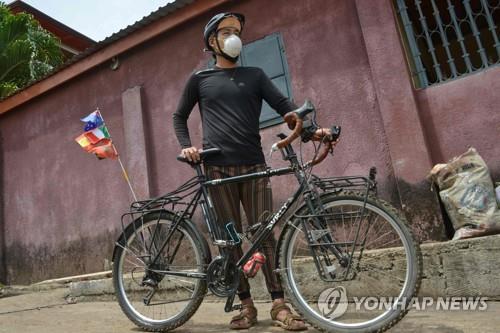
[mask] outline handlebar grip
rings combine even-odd
[[[289,113],[295,113],[298,117],[300,119],[304,119],[305,116],[311,112],[315,110],[314,106],[310,100],[306,100],[303,105],[299,108]],[[288,126],[291,131],[295,128],[295,119],[291,119],[290,121],[287,121]]]
[[[288,145],[294,140],[299,137],[302,131],[303,123],[303,119],[306,115],[315,110],[314,106],[310,100],[306,100],[304,104],[299,108],[284,115],[284,119],[287,123],[288,126],[292,131],[288,137],[279,141],[272,146],[272,151],[275,151],[279,149],[283,148]]]
[[[293,131],[285,138],[281,140],[274,144],[273,143],[272,150],[274,151],[283,148],[288,145],[294,140],[299,137],[302,130],[302,126],[303,122],[295,112],[290,112],[286,114],[285,114],[284,118],[287,123],[289,126],[293,125]]]
[[[204,159],[206,157],[210,155],[215,155],[221,153],[221,149],[217,148],[207,148],[209,149],[199,150],[198,152],[200,156],[200,161]],[[193,162],[191,162],[185,157],[181,155],[179,155],[175,158],[179,161],[189,163],[191,164]]]

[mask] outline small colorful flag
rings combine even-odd
[[[83,133],[74,140],[77,141],[77,142],[82,148],[88,152],[93,148],[93,146],[89,139],[86,137],[85,133]]]
[[[100,145],[94,147],[88,152],[93,153],[97,156],[98,159],[103,159],[108,158],[113,159],[117,159],[118,155],[115,149],[111,140],[109,139],[104,139],[100,141]]]
[[[81,119],[81,121],[85,122],[84,131],[86,132],[99,127],[104,124],[104,123],[99,110],[96,110],[84,118]]]
[[[101,127],[95,129],[84,133],[79,136],[75,139],[86,151],[89,146],[90,145],[94,145],[98,143],[100,141],[104,139],[109,139],[110,137],[109,133],[106,127],[105,126],[101,126]]]
[[[80,120],[86,123],[84,128],[85,132],[77,137],[75,140],[85,151],[95,154],[99,159],[103,159],[107,158],[116,159],[118,156],[117,152],[114,146],[109,133],[100,114],[98,109]]]
[[[92,144],[97,144],[100,140],[105,139],[109,139],[110,137],[109,133],[105,125],[100,127],[92,130],[84,133],[84,134]]]

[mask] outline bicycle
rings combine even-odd
[[[277,245],[276,274],[280,275],[288,299],[307,322],[321,330],[341,332],[381,332],[392,326],[407,313],[411,299],[417,293],[421,278],[421,253],[403,216],[391,205],[377,197],[376,169],[372,168],[368,176],[354,176],[321,178],[312,173],[313,166],[321,162],[333,149],[340,135],[340,127],[332,127],[330,136],[319,136],[313,132],[317,128],[314,105],[307,101],[302,107],[286,115],[285,119],[294,129],[289,136],[280,133],[280,141],[273,145],[273,151],[280,150],[284,160],[290,162],[289,166],[228,178],[211,180],[206,178],[199,163],[191,163],[181,156],[176,159],[190,164],[196,172],[195,176],[173,191],[154,199],[132,202],[130,211],[122,215],[122,233],[115,245],[113,256],[113,282],[118,301],[125,315],[139,327],[151,331],[169,331],[184,324],[196,311],[209,291],[217,296],[227,298],[224,309],[227,313],[240,307],[233,304],[243,266],[259,248],[260,242],[270,236],[280,220],[285,220]],[[265,177],[272,177],[293,174],[298,182],[298,189],[276,212],[241,233],[237,233],[232,222],[223,223],[224,228],[218,226],[207,187]],[[316,147],[313,159],[305,163],[296,154],[291,143],[300,136],[303,142],[320,142],[321,150]],[[207,241],[191,220],[198,205],[202,210],[202,217],[208,228],[211,243],[220,253],[213,258]],[[388,307],[380,309],[360,309],[359,300],[369,296],[388,298]],[[249,241],[249,248],[237,262],[229,260],[229,250],[234,246],[240,246],[243,241]],[[201,151],[201,160],[217,152],[217,148]],[[127,217],[132,221],[126,227],[124,221]]]

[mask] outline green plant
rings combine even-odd
[[[41,27],[37,21],[30,15],[25,13],[12,14],[4,3],[0,1],[0,100],[12,94],[19,89],[43,77],[52,71],[63,62],[63,57],[59,39]]]

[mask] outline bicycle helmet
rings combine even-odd
[[[212,34],[216,32],[219,24],[222,20],[228,17],[234,17],[238,19],[241,25],[241,30],[243,30],[244,22],[245,24],[245,19],[244,15],[237,13],[229,12],[224,13],[220,13],[212,17],[206,25],[204,29],[204,37],[205,49],[209,51],[216,52],[209,44],[209,39]]]

